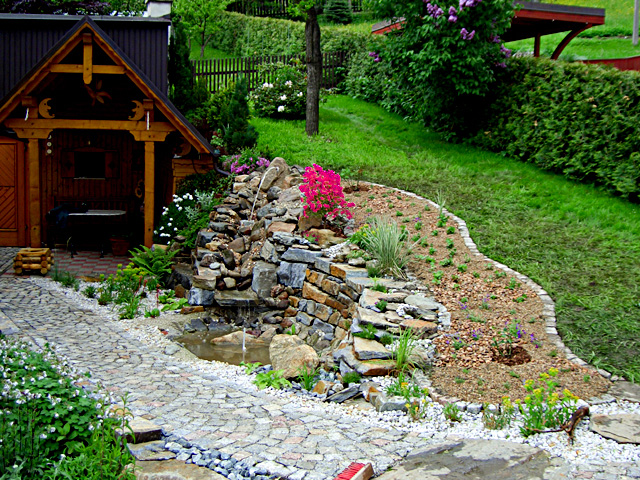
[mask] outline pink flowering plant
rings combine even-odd
[[[224,157],[222,165],[224,169],[235,175],[248,174],[261,167],[268,167],[270,163],[268,159],[262,156],[256,151],[252,149],[245,149],[239,154]]]
[[[303,195],[303,217],[308,217],[312,215],[321,216],[323,222],[335,220],[338,215],[342,215],[348,218],[352,218],[352,214],[348,209],[356,205],[350,202],[346,202],[341,184],[341,180],[340,175],[331,170],[326,170],[315,164],[311,167],[307,167],[303,176],[305,183],[299,187]]]

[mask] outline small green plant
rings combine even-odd
[[[506,288],[513,290],[519,287],[520,285],[516,280],[515,278],[511,277],[509,283]]]
[[[401,396],[408,400],[413,397],[420,397],[428,393],[428,389],[421,389],[417,383],[411,378],[409,378],[401,371],[395,381],[386,388],[387,395],[392,396]]]
[[[283,377],[284,370],[271,370],[267,372],[262,372],[257,374],[253,382],[257,387],[261,390],[265,388],[270,387],[277,389],[287,388],[291,386],[291,384],[288,380]]]
[[[462,419],[460,410],[455,403],[450,403],[445,405],[443,409],[443,414],[445,418],[449,421],[454,422],[460,422]]]
[[[174,290],[168,290],[163,294],[159,295],[158,298],[159,303],[165,304],[169,303],[173,303],[176,299]]]
[[[245,367],[245,373],[248,375],[252,374],[263,365],[259,362],[249,363],[241,362],[240,365],[241,366]]]
[[[522,295],[518,297],[513,299],[513,301],[517,303],[521,303],[525,301],[527,299],[527,295],[523,293]]]
[[[367,265],[366,270],[367,268],[367,274],[369,278],[377,278],[382,272],[381,268],[376,264],[372,265]]]
[[[385,293],[387,293],[387,288],[381,283],[377,277],[372,277],[373,284],[369,287],[371,290],[380,292]]]
[[[95,298],[97,291],[96,287],[92,285],[88,285],[82,292],[87,298],[91,298],[91,299]]]
[[[367,213],[371,213],[373,211],[372,208],[368,208],[364,211]]]
[[[412,420],[415,421],[422,419],[426,414],[427,399],[423,396],[419,398],[412,399],[405,404],[405,406],[407,409],[407,413]]]
[[[354,371],[353,371],[345,373],[342,377],[342,382],[347,385],[348,385],[352,383],[359,383],[361,379],[361,378],[360,374]]]
[[[468,267],[467,266],[466,264],[461,264],[457,266],[457,270],[462,273],[466,272]]]
[[[503,395],[501,404],[497,406],[494,410],[490,409],[487,403],[483,404],[483,411],[482,420],[486,429],[496,430],[503,429],[510,426],[515,414],[515,409],[509,397]]]
[[[514,371],[512,370],[508,372],[509,375],[515,378],[521,378],[519,377],[521,376]]]
[[[472,274],[474,278],[479,278],[480,276],[479,272],[473,272],[473,274]]]
[[[380,311],[384,312],[388,304],[388,302],[384,300],[379,300],[375,305]]]
[[[292,324],[290,329],[285,332],[286,334],[291,335],[296,335],[296,325],[294,324]]]
[[[162,308],[162,312],[177,310],[181,309],[189,304],[186,298],[181,298],[175,300],[170,303],[165,304]]]
[[[451,249],[454,248],[454,242],[449,238],[447,238],[445,244],[446,242],[446,247],[447,249]]]
[[[527,437],[545,430],[558,428],[566,422],[575,410],[577,398],[567,388],[561,393],[556,392],[558,385],[556,378],[559,370],[551,367],[548,372],[541,373],[537,381],[529,379],[525,383],[525,388],[529,393],[522,402],[517,402],[523,418],[523,425],[520,430],[523,436]]]
[[[158,248],[151,248],[144,246],[131,250],[132,255],[131,262],[140,269],[141,274],[146,277],[150,277],[154,278],[161,284],[171,273],[171,267],[173,263],[173,259],[179,250],[170,251],[169,249]]]
[[[319,367],[313,368],[309,368],[306,364],[298,370],[298,378],[303,388],[308,391],[311,391],[317,382],[316,379],[319,371]]]
[[[363,326],[363,330],[361,332],[357,332],[353,333],[353,335],[359,337],[367,339],[375,339],[377,331],[375,327],[371,324],[367,324]]]
[[[519,324],[514,321],[507,324],[502,330],[498,338],[494,338],[492,345],[496,350],[500,356],[509,357],[512,355],[514,346],[518,339],[522,337],[524,333]]]
[[[453,261],[450,259],[452,258],[446,258],[440,262],[440,265],[443,267],[447,267],[453,264]]]
[[[454,234],[455,232],[455,227],[453,226],[449,226],[451,227],[448,227],[446,231],[448,235],[449,234]]]
[[[483,323],[483,324],[487,322],[481,315],[473,313],[469,313],[468,317],[471,322],[478,323]]]
[[[145,318],[154,318],[160,316],[161,313],[159,309],[158,308],[154,308],[150,310],[146,309],[144,314]]]
[[[455,274],[453,274],[451,278],[453,280],[451,281],[458,282],[459,280],[459,276]]]
[[[415,235],[411,237],[413,238],[411,238],[412,242],[418,242],[421,238],[422,237],[418,234]]]
[[[396,216],[400,217],[404,215],[401,211],[397,211],[396,214]]]
[[[394,356],[396,363],[396,369],[401,372],[405,367],[409,365],[409,359],[417,345],[416,342],[416,337],[411,329],[405,329],[400,335],[394,351]]]
[[[119,311],[119,319],[133,319],[139,314],[140,297],[132,296],[128,302],[121,304]]]
[[[495,273],[495,277],[498,278],[502,278],[506,277],[507,273],[503,271],[499,271]]]
[[[414,226],[417,231],[421,230],[423,225],[422,222],[416,222]]]
[[[429,255],[434,255],[436,253],[436,249],[432,247],[430,247],[429,250]]]
[[[583,380],[585,383],[589,383],[591,379],[590,375],[586,374],[585,374],[583,378]]]
[[[387,333],[385,333],[380,337],[379,341],[381,344],[386,346],[392,344],[394,340],[394,338],[391,334]]]
[[[58,282],[63,286],[68,288],[72,288],[77,291],[78,291],[80,284],[78,279],[70,272],[61,272],[59,276]]]
[[[455,377],[454,381],[455,381],[456,384],[463,384],[466,380],[465,378],[459,377]]]
[[[103,291],[99,294],[98,299],[98,304],[101,305],[107,305],[113,302],[113,294],[109,291]]]
[[[453,346],[455,350],[459,350],[462,348],[466,347],[467,345],[464,341],[458,338],[457,339],[453,341],[452,346]]]
[[[460,302],[466,304],[468,302],[468,298],[466,297],[462,297],[460,300]]]
[[[438,230],[432,230],[431,235],[434,236],[438,236],[438,232],[439,234]]]
[[[444,272],[440,271],[437,271],[433,273],[434,281],[435,284],[439,285],[441,282]]]

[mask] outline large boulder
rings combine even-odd
[[[315,369],[319,363],[319,357],[313,348],[305,343],[296,335],[290,335],[282,334],[273,336],[269,349],[270,360],[274,370],[283,370],[283,376],[286,378],[292,378],[299,375],[299,371],[305,367],[308,369]]]

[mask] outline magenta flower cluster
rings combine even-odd
[[[475,34],[475,30],[473,30],[470,32],[468,32],[466,28],[462,28],[461,31],[461,36],[463,40],[471,40],[474,38]]]
[[[303,217],[309,217],[309,212],[322,216],[322,218],[333,219],[338,215],[341,214],[348,218],[352,218],[352,213],[347,209],[356,205],[353,203],[347,203],[344,198],[340,175],[331,170],[324,170],[318,165],[315,164],[311,167],[307,167],[303,176],[305,183],[299,187],[303,195]]]
[[[373,58],[374,62],[380,62],[381,59],[380,58],[379,54],[376,52],[369,52],[369,54],[368,55]]]

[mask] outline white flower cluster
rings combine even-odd
[[[273,88],[273,84],[269,83],[264,83],[262,86],[262,88]]]
[[[298,92],[297,97],[302,97],[303,95],[303,93],[302,92]]]
[[[284,101],[287,100],[287,96],[283,94],[280,98],[280,100]]]
[[[285,82],[285,86],[290,87],[294,86],[293,85],[292,81],[290,80],[289,80]]]
[[[284,112],[285,108],[284,106],[279,106],[277,110],[279,111],[277,112]]]

